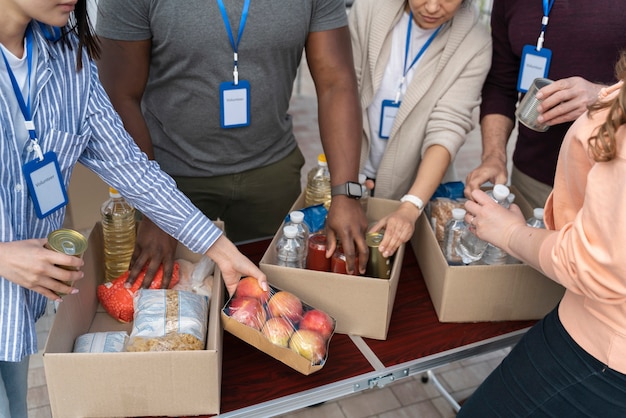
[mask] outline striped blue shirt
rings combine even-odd
[[[79,162],[93,171],[160,227],[194,252],[205,253],[222,232],[208,219],[177,189],[174,181],[160,169],[156,162],[148,160],[125,130],[99,80],[95,64],[83,53],[84,68],[77,73],[77,39],[72,35],[73,49],[63,48],[60,43],[48,43],[37,23],[33,23],[36,62],[32,109],[37,136],[43,152],[52,151],[56,153],[64,183],[67,189],[74,165]],[[0,242],[6,242],[45,237],[52,231],[62,226],[66,210],[57,210],[44,219],[38,219],[22,171],[22,165],[35,157],[16,139],[18,130],[23,128],[23,121],[14,120],[16,100],[0,91],[0,229]],[[41,295],[19,286],[0,276],[0,361],[19,361],[25,356],[37,352],[35,323],[44,313],[47,299]]]

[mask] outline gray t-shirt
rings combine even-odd
[[[329,30],[348,25],[344,0],[303,0],[299,1],[269,0],[251,2],[244,32],[239,43],[239,79],[250,81],[251,125],[243,128],[224,129],[220,127],[219,83],[233,81],[233,51],[217,2],[213,0],[170,1],[166,0],[98,0],[97,32],[99,36],[120,40],[152,40],[150,73],[142,104],[154,145],[155,157],[165,171],[172,175],[187,176],[211,176],[235,173],[268,165],[285,157],[296,147],[291,116],[287,113],[297,71],[309,32]],[[235,41],[245,0],[229,0],[224,2]]]

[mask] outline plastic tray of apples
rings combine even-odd
[[[234,294],[221,310],[222,322],[225,330],[303,374],[308,375],[321,369],[327,360],[329,343],[334,332],[336,323],[335,319],[325,312],[309,305],[294,294],[271,286],[266,292],[259,286],[256,278],[246,277],[241,280]]]

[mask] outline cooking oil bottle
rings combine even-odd
[[[305,192],[305,206],[311,206],[323,203],[327,210],[330,208],[331,196],[331,188],[330,175],[325,155],[323,153],[318,155],[317,166],[310,170],[307,176],[307,184]]]
[[[135,221],[135,209],[113,188],[109,186],[109,194],[110,198],[104,202],[101,208],[101,217],[104,240],[105,282],[112,281],[128,270],[130,262],[134,249],[136,236]]]

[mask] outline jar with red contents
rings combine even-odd
[[[331,258],[331,264],[330,271],[334,273],[347,274],[347,270],[346,257],[342,247],[338,245]],[[358,257],[355,257],[355,264],[354,275],[358,275]]]
[[[328,272],[331,267],[331,259],[325,257],[326,249],[326,235],[323,233],[316,233],[309,236],[308,243],[308,251],[306,259],[306,268],[312,270]]]

